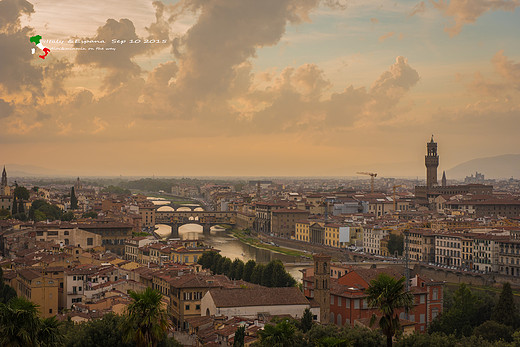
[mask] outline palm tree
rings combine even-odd
[[[260,342],[261,346],[278,347],[290,347],[294,346],[295,327],[291,324],[285,320],[284,320],[276,325],[266,324],[263,331],[259,331],[260,338]]]
[[[38,346],[38,340],[37,336],[40,325],[40,320],[38,316],[37,305],[21,297],[14,297],[6,304],[0,303],[0,345],[11,347],[34,346]]]
[[[405,291],[404,286],[405,277],[397,279],[386,274],[382,273],[375,279],[371,281],[369,287],[366,291],[368,303],[371,307],[376,308],[383,314],[378,322],[381,329],[387,338],[387,346],[392,347],[392,339],[396,332],[400,327],[398,315],[395,310],[399,308],[411,309],[413,305],[413,295],[409,292]],[[375,314],[372,318],[372,322],[376,319]]]
[[[148,287],[144,292],[138,292],[130,291],[129,293],[134,302],[128,305],[125,319],[123,323],[123,329],[127,342],[133,341],[137,346],[150,347],[155,347],[165,336],[171,325],[165,310],[162,306],[161,302],[162,294],[159,292]]]
[[[63,324],[57,320],[56,315],[48,318],[42,319],[38,332],[37,338],[41,347],[47,347],[59,346],[63,345],[64,339],[64,335],[59,327]]]

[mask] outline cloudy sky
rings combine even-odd
[[[519,152],[520,106],[520,0],[197,0],[165,1],[127,0],[0,0],[0,162],[38,166],[74,175],[231,175],[354,176],[356,171],[377,171],[380,176],[423,176],[425,144],[433,133],[439,145],[441,171],[475,158]],[[44,60],[31,52],[30,36],[41,35],[50,52]]]

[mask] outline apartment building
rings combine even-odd
[[[397,267],[389,267],[385,268],[375,268],[369,269],[355,268],[338,279],[330,278],[330,313],[329,322],[341,326],[348,325],[353,327],[358,324],[370,320],[372,316],[380,314],[378,310],[368,305],[366,291],[371,280],[375,279],[382,273],[398,278],[403,277],[404,269]],[[416,276],[410,280],[410,290],[414,297],[414,306],[407,316],[403,309],[397,311],[401,320],[406,319],[412,323],[416,331],[424,332],[435,317],[442,313],[443,305],[443,287],[444,283],[426,279]],[[304,272],[303,284],[305,297],[314,298],[315,277]]]
[[[22,297],[38,305],[38,310],[41,316],[45,318],[55,316],[58,312],[58,303],[59,297],[58,295],[59,281],[51,276],[45,275],[43,270],[27,269],[29,268],[17,270],[16,283],[14,287],[18,297]]]
[[[368,225],[363,227],[363,251],[370,254],[382,255],[381,244],[382,240],[390,234],[391,229],[379,227],[380,226],[372,226]]]
[[[435,242],[435,263],[450,266],[460,267],[462,264],[462,234],[455,234],[447,233],[445,234],[437,234]]]

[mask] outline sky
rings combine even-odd
[[[520,105],[520,0],[320,0],[182,0],[178,1],[112,0],[0,0],[0,163],[37,166],[69,175],[181,176],[355,176],[357,171],[375,171],[380,176],[424,176],[426,145],[433,133],[439,146],[440,171],[475,158],[519,153]],[[43,45],[51,50],[43,60],[38,56],[44,53],[28,39],[40,34]]]

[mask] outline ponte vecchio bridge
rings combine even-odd
[[[172,234],[177,236],[179,227],[186,224],[197,224],[203,226],[203,232],[208,232],[212,226],[223,224],[234,226],[236,223],[236,212],[205,211],[164,211],[166,212],[158,211],[156,213],[156,224],[162,224],[169,225],[172,229]]]

